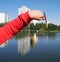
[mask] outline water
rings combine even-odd
[[[16,36],[9,40],[5,43],[1,45],[0,46],[0,62],[60,62],[60,33],[37,33],[37,34],[33,32],[31,33],[23,32],[21,32],[16,35]],[[35,39],[35,40],[31,42],[32,37],[35,37],[32,35],[36,34]]]

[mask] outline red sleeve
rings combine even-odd
[[[25,13],[20,15],[16,18],[2,27],[0,29],[0,44],[4,43],[6,41],[11,38],[17,33],[24,27],[27,25],[28,25],[28,24],[31,20],[30,16],[29,16],[28,12]]]

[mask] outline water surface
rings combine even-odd
[[[5,42],[4,44],[0,45],[0,62],[60,62],[60,33],[37,33],[31,32],[33,33],[29,32],[30,33],[26,32],[21,32],[19,33],[11,39]],[[36,35],[36,41],[34,42],[35,41],[31,42],[31,38],[32,38],[35,33]]]

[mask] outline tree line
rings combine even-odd
[[[60,25],[56,25],[52,23],[50,23],[48,24],[48,28],[46,28],[46,24],[44,23],[36,23],[34,26],[34,23],[30,23],[29,25],[22,29],[23,30],[32,30],[30,31],[39,30],[41,32],[48,32],[53,31],[51,32],[57,31],[55,32],[60,32]],[[1,25],[0,23],[0,27],[4,26],[6,23],[2,23]]]
[[[48,24],[48,28],[46,28],[46,24],[44,23],[36,23],[34,26],[34,23],[31,23],[22,30],[29,30],[27,29],[34,30],[39,30],[41,32],[47,32],[54,31],[52,32],[56,31],[56,32],[60,31],[60,25],[56,25],[52,23],[50,23]]]

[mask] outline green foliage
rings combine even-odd
[[[55,25],[51,23],[48,25],[48,29],[51,30],[58,30],[57,25]]]
[[[60,26],[59,24],[58,29],[60,32]]]
[[[35,26],[32,22],[30,25],[30,30],[39,30],[41,32],[48,32],[52,31],[50,32],[55,31],[60,31],[60,25],[58,26],[54,24],[50,23],[48,24],[48,28],[46,28],[46,24],[44,23],[36,23],[36,24]]]
[[[0,23],[0,27],[4,26],[6,23]]]
[[[44,23],[36,23],[36,25],[33,24],[35,23],[30,23],[29,25],[22,29],[25,30],[29,30],[34,31],[38,30],[40,32],[51,32],[60,31],[60,25],[58,26],[54,24],[50,23],[48,24],[48,28],[46,28],[46,24]],[[7,23],[2,23],[1,25],[0,23],[0,27],[1,27]]]
[[[33,23],[31,23],[30,26],[30,30],[35,30],[35,27]]]

